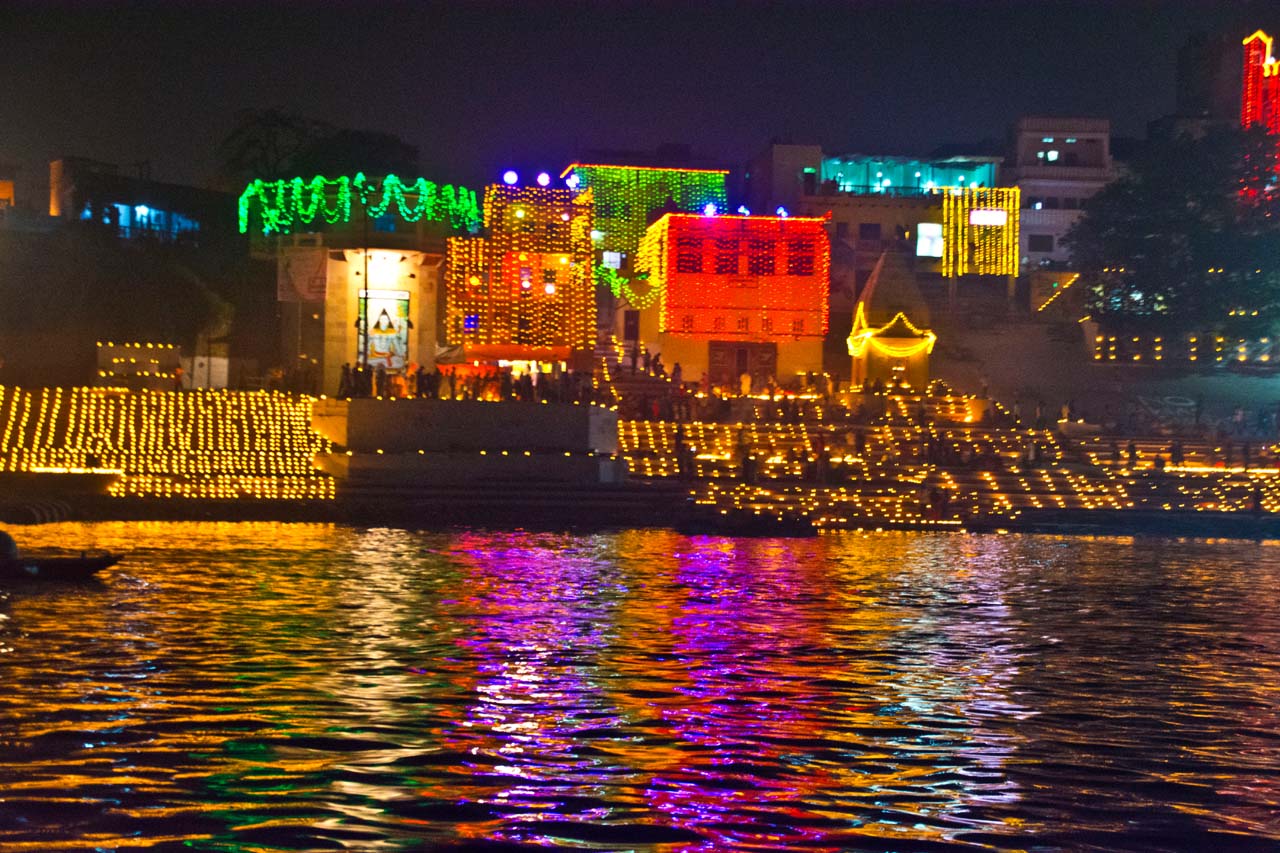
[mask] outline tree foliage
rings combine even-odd
[[[1152,142],[1127,173],[1084,204],[1084,215],[1067,236],[1075,265],[1090,288],[1090,308],[1093,318],[1108,328],[1169,334],[1224,331],[1243,336],[1267,335],[1280,325],[1280,199],[1276,140],[1260,132],[1222,129],[1197,137],[1182,135]]]
[[[397,174],[413,178],[418,166],[418,149],[389,133],[341,128],[274,109],[240,111],[235,126],[218,147],[220,181],[227,190],[237,192],[254,179],[349,175],[362,171],[370,175]]]

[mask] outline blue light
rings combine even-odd
[[[737,211],[738,214],[744,216],[749,216],[750,212],[748,208],[744,205],[740,205]]]
[[[145,205],[138,205],[134,207],[135,215],[139,218],[145,218],[150,212],[149,208]]]
[[[775,212],[778,217],[785,218],[789,216],[788,211],[782,206],[778,206]]]
[[[502,177],[504,183],[508,185],[515,185],[519,178],[517,173],[513,170],[506,170]]]
[[[580,178],[576,173],[572,173],[566,180],[567,186],[572,189],[577,189],[580,182]]]
[[[545,172],[540,172],[537,176],[536,180],[539,186],[545,187],[550,184],[551,178],[549,174]]]
[[[707,203],[703,209],[703,215],[708,216],[715,216],[717,212],[717,206],[713,203]]]

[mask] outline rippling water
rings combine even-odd
[[[622,850],[1262,850],[1280,847],[1280,546],[1270,544],[893,534],[793,541],[720,539],[647,531],[585,536],[482,532],[424,533],[317,525],[136,523],[50,526],[17,530],[26,548],[99,547],[131,553],[98,584],[9,589],[0,606],[0,850],[372,850],[571,848]]]

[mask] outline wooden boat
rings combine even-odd
[[[42,556],[34,555],[0,560],[0,579],[19,580],[75,581],[90,579],[98,572],[119,562],[123,556],[107,553],[76,556]]]

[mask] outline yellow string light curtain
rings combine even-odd
[[[989,275],[1016,275],[1019,270],[1020,189],[1016,187],[944,187],[939,190],[943,198],[943,275],[950,278],[968,274]]]
[[[118,388],[49,388],[34,390],[0,386],[0,471],[27,472],[54,471],[120,472],[123,476],[110,489],[113,496],[208,499],[329,500],[335,496],[334,479],[313,469],[313,456],[331,450],[330,443],[311,429],[311,398],[278,393],[221,391],[130,391]]]
[[[487,187],[484,201],[485,237],[449,239],[446,252],[446,333],[450,343],[477,346],[567,347],[581,350],[593,347],[595,334],[595,299],[592,238],[592,193],[553,188],[494,185]]]

